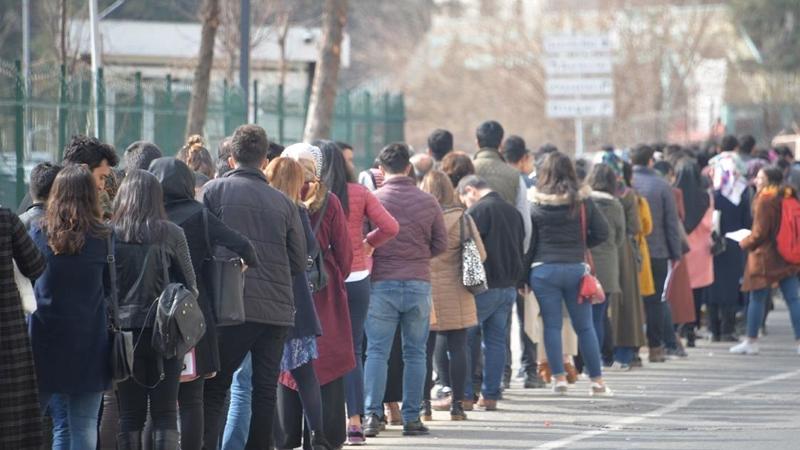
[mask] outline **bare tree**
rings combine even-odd
[[[336,96],[341,54],[341,47],[345,25],[346,25],[348,0],[324,0],[322,32],[320,50],[316,65],[304,135],[304,141],[311,141],[317,139],[330,137],[333,113]]]
[[[203,21],[198,61],[194,75],[186,128],[186,135],[202,134],[207,115],[208,95],[210,83],[210,78],[214,55],[214,46],[217,29],[219,25],[219,0],[205,0],[203,7]]]

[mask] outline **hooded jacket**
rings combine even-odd
[[[523,243],[525,232],[522,217],[516,209],[502,198],[498,192],[492,191],[485,195],[467,211],[474,221],[480,234],[481,239],[488,255],[484,263],[489,289],[515,287],[523,271],[524,258]]]
[[[530,262],[535,263],[556,263],[571,264],[585,262],[585,249],[595,247],[606,241],[609,236],[608,223],[590,197],[591,190],[587,187],[583,187],[578,194],[578,200],[585,206],[587,225],[587,234],[584,241],[581,223],[580,207],[572,209],[567,195],[544,194],[533,187],[529,192],[529,199],[532,203],[531,214],[533,229],[530,252]]]
[[[279,191],[269,186],[263,173],[255,168],[239,167],[206,184],[202,196],[204,205],[226,225],[247,237],[256,249],[259,266],[245,272],[244,297],[246,322],[292,327],[295,313],[292,276],[305,271],[307,259],[305,234],[296,205]]]

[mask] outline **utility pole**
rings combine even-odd
[[[250,41],[250,0],[241,0],[240,28],[240,64],[239,83],[243,93],[247,121],[250,121],[249,93],[249,89]]]
[[[100,113],[99,95],[98,70],[101,65],[99,48],[98,11],[97,0],[89,0],[90,26],[91,63],[92,84],[93,110],[94,136],[100,137],[100,130],[99,119]]]

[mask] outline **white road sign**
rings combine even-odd
[[[608,74],[612,73],[613,67],[610,56],[593,56],[591,57],[545,57],[544,62],[545,70],[548,76],[571,75],[591,75]]]
[[[609,96],[613,95],[613,80],[609,77],[604,77],[600,78],[551,78],[546,81],[546,94],[551,97],[566,96]]]
[[[588,117],[612,117],[614,113],[614,104],[613,99],[569,99],[563,100],[549,99],[547,102],[547,113],[548,117],[556,119],[563,118]]]
[[[601,35],[557,35],[546,37],[543,42],[544,52],[552,54],[560,53],[587,52],[610,52],[612,48],[609,36],[600,34]]]

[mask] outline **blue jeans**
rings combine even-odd
[[[544,326],[544,340],[546,352],[553,376],[565,375],[561,337],[562,321],[562,301],[566,306],[574,329],[579,339],[579,347],[590,377],[594,379],[602,376],[600,349],[592,320],[592,305],[588,302],[578,303],[579,286],[585,270],[583,263],[575,264],[543,264],[532,269],[529,282],[539,303]]]
[[[618,362],[621,364],[625,364],[629,365],[632,361],[635,353],[636,347],[614,347],[614,361]]]
[[[750,338],[757,338],[759,330],[762,324],[765,312],[765,304],[770,292],[770,288],[766,288],[750,292],[748,308],[747,309],[747,336]],[[796,276],[790,276],[780,281],[779,285],[790,312],[791,320],[796,339],[800,340],[800,292],[800,282]]]
[[[56,394],[40,393],[40,402],[44,411],[49,408],[53,423],[53,450],[75,450],[94,449],[97,445],[98,431],[97,427],[100,407],[103,395],[102,391],[92,393],[70,394]]]
[[[592,305],[592,312],[593,324],[597,338],[598,345],[602,348],[604,342],[606,330],[605,329],[605,320],[607,315],[608,305],[608,300],[599,304]],[[609,298],[610,294],[605,294],[607,299]]]
[[[251,355],[248,351],[239,369],[234,373],[230,391],[230,403],[222,441],[222,450],[236,450],[245,448],[249,433],[251,418],[252,376],[252,360]]]
[[[402,346],[404,367],[403,382],[402,414],[405,424],[419,420],[420,407],[422,400],[426,374],[426,348],[430,325],[431,299],[431,286],[429,282],[419,281],[380,281],[372,284],[372,289],[366,324],[367,346],[367,357],[364,371],[365,413],[381,416],[383,412],[383,399],[386,387],[388,360],[397,327],[400,326],[402,333]]]
[[[344,376],[344,385],[348,417],[364,414],[364,384],[363,351],[364,330],[370,299],[370,280],[368,278],[359,281],[346,283],[347,292],[355,359],[356,367]]]
[[[484,358],[482,383],[481,388],[483,397],[488,400],[498,400],[500,396],[500,387],[506,361],[509,318],[516,298],[516,291],[514,287],[507,288],[491,289],[481,294],[475,296],[478,319],[478,325],[469,329],[467,342],[471,345],[477,345],[477,334],[480,326],[482,337],[482,346]],[[471,399],[474,395],[473,388],[472,371],[468,371],[466,379],[464,399]],[[474,352],[469,350],[468,355],[469,360]],[[472,363],[468,361],[467,367],[472,367]]]

